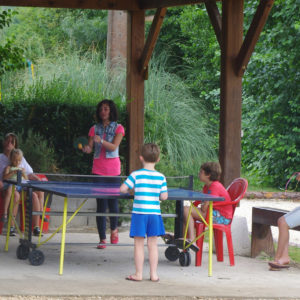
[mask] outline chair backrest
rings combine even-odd
[[[230,196],[233,203],[232,202],[233,210],[233,216],[236,207],[239,202],[244,196],[247,190],[248,185],[248,181],[246,179],[242,178],[236,178],[238,179],[234,179],[232,183],[227,187],[227,190]]]

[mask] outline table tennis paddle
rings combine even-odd
[[[86,137],[82,136],[81,136],[79,137],[78,137],[74,140],[73,145],[75,149],[77,149],[82,150],[84,146],[86,146],[88,143],[88,139]]]

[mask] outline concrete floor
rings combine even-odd
[[[149,265],[147,259],[147,249],[144,273],[144,280],[140,282],[133,282],[125,280],[126,276],[134,272],[133,246],[112,246],[104,250],[95,249],[98,241],[97,234],[93,233],[67,233],[67,242],[78,243],[89,243],[85,245],[72,244],[66,246],[63,275],[58,275],[59,267],[59,245],[52,242],[60,242],[60,234],[55,239],[40,247],[45,256],[45,263],[39,266],[31,266],[28,260],[20,260],[16,258],[16,249],[19,244],[18,237],[11,238],[8,252],[4,252],[5,237],[0,235],[0,299],[112,299],[138,299],[142,297],[146,299],[217,299],[231,298],[250,299],[281,299],[285,298],[300,299],[300,267],[295,265],[288,270],[276,271],[269,271],[266,261],[261,258],[254,259],[247,257],[235,256],[236,262],[235,267],[230,267],[228,257],[224,256],[224,262],[217,262],[214,255],[213,260],[213,276],[208,278],[208,252],[203,252],[203,265],[199,267],[194,267],[194,255],[192,255],[192,262],[190,267],[181,267],[178,261],[170,262],[164,257],[165,245],[159,246],[159,283],[149,282]],[[132,244],[132,240],[128,236],[128,231],[120,233],[120,243]]]

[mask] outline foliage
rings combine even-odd
[[[170,161],[172,165],[171,170],[168,165],[168,176],[172,169],[176,170],[177,174],[192,174],[197,173],[201,162],[214,158],[215,154],[213,150],[213,131],[206,118],[207,114],[205,107],[201,106],[192,95],[186,85],[178,76],[166,72],[163,65],[152,63],[151,68],[150,75],[145,88],[146,95],[145,106],[145,142],[154,142],[160,145],[165,161]]]
[[[172,174],[187,173],[191,164],[196,161],[194,154],[199,149],[194,145],[203,138],[195,137],[192,143],[183,142],[189,132],[181,128],[189,112],[183,113],[185,107],[191,105],[195,111],[200,111],[199,115],[191,114],[189,125],[196,122],[202,128],[207,128],[204,134],[214,138],[213,145],[209,141],[207,148],[217,150],[218,140],[219,85],[220,53],[218,43],[203,3],[196,5],[168,8],[153,58],[150,73],[150,79],[146,82],[145,107],[145,136],[147,141],[154,140],[161,144],[163,151],[163,159],[157,167]],[[16,44],[26,47],[26,57],[35,61],[37,80],[32,86],[32,81],[27,72],[22,71],[6,73],[2,80],[4,101],[8,94],[10,100],[5,102],[6,109],[14,99],[30,99],[34,94],[34,101],[49,101],[53,107],[50,111],[70,109],[72,104],[85,107],[91,99],[90,110],[102,95],[111,97],[119,102],[123,125],[126,119],[125,106],[125,79],[123,70],[117,73],[112,80],[105,75],[106,69],[101,63],[104,59],[106,28],[106,12],[93,10],[40,9],[38,8],[17,8],[18,16],[13,18],[13,24],[4,30],[5,34],[0,39],[16,37]],[[243,117],[242,164],[244,173],[259,184],[282,187],[288,178],[299,166],[299,94],[299,36],[300,24],[298,18],[300,8],[299,0],[281,0],[275,2],[251,59],[244,78],[243,103]],[[245,33],[249,26],[258,4],[257,0],[245,1]],[[86,130],[92,121],[90,114],[82,123]],[[201,151],[199,162],[215,153],[206,153]],[[0,120],[1,125],[13,126],[12,120]],[[17,104],[21,114],[32,110]],[[17,122],[21,122],[20,115],[12,112]],[[184,103],[180,106],[178,96],[179,92]],[[178,127],[176,132],[170,128],[173,123]],[[67,104],[58,104],[65,100]],[[194,163],[194,171],[198,164]],[[111,83],[117,81],[117,86]],[[183,154],[183,159],[178,159]],[[185,153],[184,147],[188,147]]]
[[[0,47],[0,76],[2,76],[5,72],[13,70],[24,66],[23,49],[15,45],[15,41],[13,37],[9,37],[11,38],[6,38],[1,40]],[[0,13],[0,30],[2,30],[10,25],[12,18],[16,13],[10,9],[6,10],[2,10]]]
[[[26,136],[23,131],[17,133],[19,143],[22,150],[26,159],[30,164],[33,169],[35,173],[44,173],[49,172],[53,173],[57,171],[56,155],[55,154],[54,148],[51,144],[49,145],[48,141],[44,138],[39,133],[35,134],[31,129],[29,129]]]
[[[84,58],[80,59],[77,55],[62,58],[57,65],[52,65],[49,60],[40,65],[41,69],[37,73],[39,78],[32,83],[26,80],[17,88],[6,80],[7,85],[3,93],[3,104],[0,108],[0,126],[2,135],[9,131],[18,131],[21,127],[26,135],[29,129],[45,138],[54,147],[57,158],[58,168],[70,173],[87,174],[91,173],[92,156],[86,155],[74,148],[73,143],[74,139],[80,136],[87,136],[89,128],[96,122],[94,117],[96,105],[101,99],[109,97],[113,99],[119,107],[120,115],[120,123],[124,124],[126,116],[124,112],[125,106],[121,93],[124,89],[122,85],[122,77],[117,76],[111,81],[107,76],[105,63]],[[41,72],[46,75],[44,80]],[[20,73],[19,78],[23,78]],[[121,153],[125,153],[122,148]]]
[[[13,20],[13,24],[5,32],[7,36],[15,36],[15,44],[24,47],[25,51],[25,56],[29,59],[35,62],[36,59],[47,56],[58,58],[60,54],[81,50],[82,53],[90,49],[96,49],[105,52],[106,42],[107,18],[107,12],[100,10],[80,10],[36,8],[23,8],[19,7],[14,10],[19,13]]]
[[[283,186],[287,179],[300,167],[300,130],[299,126],[300,122],[300,75],[299,71],[300,61],[299,49],[300,45],[300,29],[299,22],[300,6],[296,1],[289,1],[275,3],[267,24],[248,67],[244,80],[243,129],[244,133],[243,142],[243,167],[259,181],[274,186]]]

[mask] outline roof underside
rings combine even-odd
[[[38,7],[61,8],[93,9],[114,10],[143,10],[160,8],[164,7],[179,6],[194,4],[205,2],[205,0],[74,0],[10,0],[0,0],[0,6],[21,6]]]

